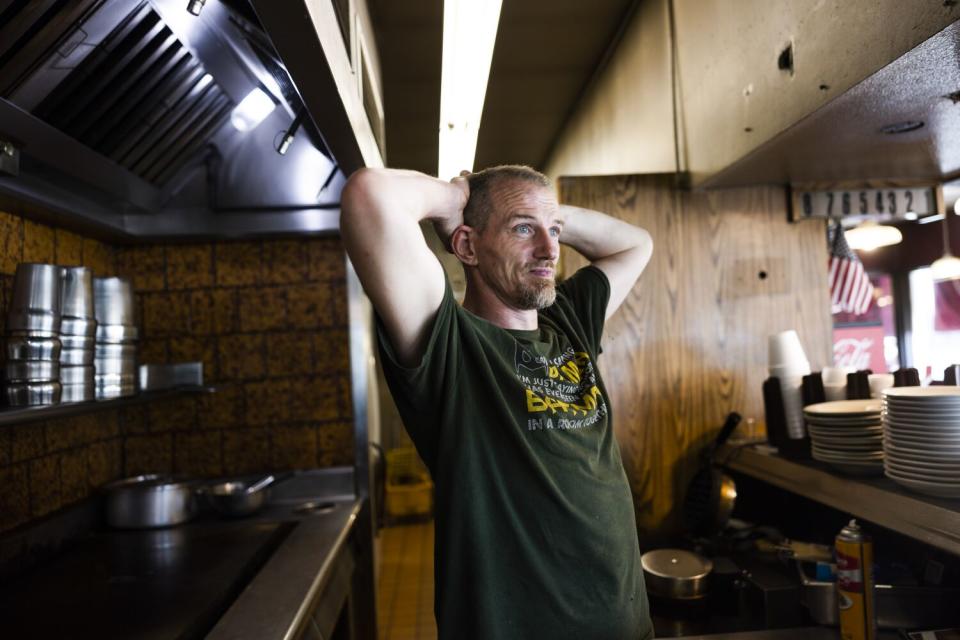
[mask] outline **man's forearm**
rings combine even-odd
[[[606,275],[610,286],[610,295],[605,316],[609,318],[626,298],[650,259],[653,248],[651,236],[646,230],[599,212],[563,204],[560,211],[565,217],[564,226],[559,240],[581,253]]]
[[[592,262],[631,250],[648,251],[652,244],[649,233],[641,228],[599,212],[569,205],[560,205],[561,212],[565,217],[564,225],[560,240],[582,254]]]
[[[451,183],[440,180],[415,171],[390,169],[366,169],[360,170],[352,176],[345,190],[345,195],[352,205],[358,205],[366,211],[389,211],[391,216],[402,215],[410,217],[415,223],[424,220],[442,222],[461,214],[466,201],[464,190]]]

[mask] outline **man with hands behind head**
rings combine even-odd
[[[352,175],[342,194],[341,231],[346,250],[376,311],[383,368],[404,424],[433,477],[436,489],[435,609],[440,639],[636,639],[652,637],[630,490],[614,436],[606,390],[596,367],[604,321],[619,307],[649,261],[653,244],[647,231],[601,213],[559,204],[547,178],[529,167],[504,165],[444,182],[415,172],[364,168]],[[425,242],[418,223],[430,219],[447,247],[463,264],[467,288],[462,306],[455,301],[441,264]],[[587,256],[592,263],[559,285],[555,280],[561,242]]]

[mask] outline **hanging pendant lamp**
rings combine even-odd
[[[960,279],[960,258],[953,256],[950,250],[949,237],[949,213],[944,215],[943,220],[943,233],[944,255],[932,263],[931,270],[934,281],[940,282]],[[954,206],[954,212],[960,214],[960,200]]]

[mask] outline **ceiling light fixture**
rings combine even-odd
[[[459,174],[461,170],[473,170],[477,139],[502,4],[502,0],[444,0],[440,119],[439,134],[438,178],[449,179]]]
[[[206,0],[189,0],[187,7],[188,12],[195,16],[199,16],[205,4]]]
[[[856,227],[845,232],[845,236],[851,249],[869,252],[881,247],[897,244],[902,241],[902,233],[895,227],[884,225],[880,225],[874,221],[865,221]]]
[[[272,99],[260,88],[256,87],[234,108],[231,114],[231,123],[238,130],[242,132],[252,130],[272,112],[276,106]]]
[[[934,281],[939,282],[960,279],[960,258],[953,256],[950,250],[949,237],[949,220],[947,215],[943,215],[943,235],[944,255],[931,264],[931,270]],[[960,200],[954,206],[954,212],[960,216]]]

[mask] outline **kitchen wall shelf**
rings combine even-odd
[[[839,475],[826,465],[815,461],[794,461],[783,458],[776,454],[774,449],[764,444],[726,444],[717,452],[717,462],[732,471],[738,472],[900,533],[930,545],[960,556],[960,499],[942,499],[909,492],[887,478],[856,478]]]
[[[73,416],[77,415],[152,402],[184,395],[196,394],[213,393],[215,388],[208,386],[196,386],[190,385],[161,390],[144,392],[128,397],[73,403],[65,403],[53,405],[22,407],[7,407],[0,409],[0,426],[26,423]]]

